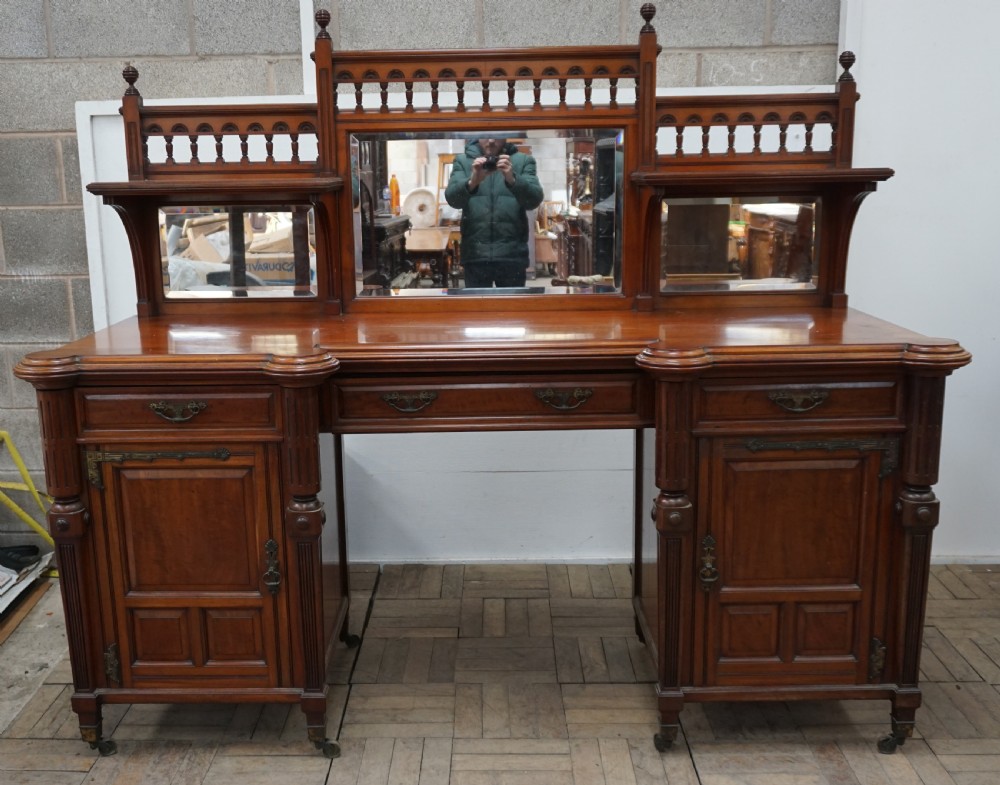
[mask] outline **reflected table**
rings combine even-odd
[[[411,228],[406,236],[406,246],[409,258],[420,278],[430,278],[435,286],[448,286],[451,275],[457,276],[457,270],[453,270],[452,235],[458,232],[451,227],[431,227],[427,228]]]

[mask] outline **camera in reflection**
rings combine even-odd
[[[498,156],[494,156],[486,156],[482,167],[484,171],[489,171],[491,172],[497,169],[498,160]]]

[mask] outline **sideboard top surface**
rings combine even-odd
[[[969,355],[953,340],[927,337],[852,309],[765,309],[658,312],[493,312],[450,314],[380,314],[315,317],[287,315],[278,319],[198,317],[131,318],[55,350],[32,353],[17,368],[21,378],[34,379],[84,372],[167,373],[190,371],[201,374],[262,370],[275,374],[332,373],[338,370],[428,372],[437,368],[473,372],[476,368],[518,370],[530,366],[634,369],[637,357],[646,367],[729,366],[752,362],[882,364],[922,365],[946,372],[968,363]]]

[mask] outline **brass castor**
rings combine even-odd
[[[356,648],[361,644],[362,640],[360,636],[352,633],[343,633],[340,637],[341,641],[349,648]]]
[[[91,749],[96,749],[101,757],[106,757],[114,755],[117,753],[117,746],[115,742],[111,740],[100,740],[95,742],[90,742]]]
[[[654,745],[657,751],[662,752],[666,752],[672,747],[673,739],[668,737],[661,733],[655,733],[653,739]]]
[[[335,759],[340,757],[341,751],[339,744],[335,741],[324,739],[326,740],[314,742],[316,747],[321,750],[324,756],[329,759]]]
[[[902,746],[906,740],[906,735],[901,733],[891,733],[878,740],[877,745],[878,751],[883,754],[893,754],[899,746]]]

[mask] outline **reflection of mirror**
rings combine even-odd
[[[305,206],[248,206],[235,207],[215,206],[160,207],[159,222],[164,291],[171,299],[249,297],[253,298],[315,295],[315,234],[312,209]]]
[[[614,293],[620,290],[623,145],[620,129],[577,129],[405,134],[359,134],[351,138],[352,180],[355,185],[354,219],[357,291],[360,296],[391,296]],[[471,229],[469,222],[479,209],[494,209],[498,198],[507,200],[509,193],[489,180],[469,193],[484,197],[476,206],[457,207],[445,197],[453,173],[464,180],[481,150],[474,146],[481,137],[505,139],[512,165],[520,167],[529,155],[543,196],[540,204],[536,197],[516,215],[510,201],[505,214],[503,229],[511,229],[515,220],[526,228],[512,230],[517,267],[524,263],[523,286],[470,286],[462,254],[463,233],[469,262]],[[399,211],[394,211],[390,186],[394,176],[400,190]],[[489,170],[488,178],[503,178],[502,171]]]
[[[726,291],[815,290],[817,277],[816,240],[819,200],[790,200],[777,197],[664,199],[662,203],[661,257],[661,284],[663,292],[696,291]]]

